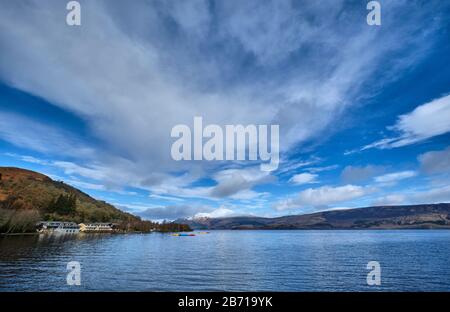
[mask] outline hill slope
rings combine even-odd
[[[11,232],[25,232],[34,231],[34,224],[40,220],[55,220],[80,222],[111,222],[118,223],[123,230],[130,231],[146,231],[163,226],[147,221],[143,221],[138,217],[120,210],[105,202],[96,200],[85,193],[60,181],[55,181],[45,175],[25,169],[6,167],[0,167],[0,233]]]
[[[275,218],[245,217],[218,218],[214,219],[205,218],[182,221],[195,229],[398,229],[431,228],[450,228],[450,203],[444,203],[442,204],[417,205],[403,206],[383,206],[320,212],[311,214],[287,216]]]

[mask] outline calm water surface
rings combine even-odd
[[[287,291],[450,291],[450,231],[442,230],[396,231],[212,231],[208,234],[191,237],[175,237],[165,234],[93,235],[79,235],[75,237],[22,236],[0,237],[0,291],[69,291],[73,290],[130,291]],[[382,268],[382,286],[368,286],[366,282],[367,271],[366,266],[369,261],[379,261]],[[81,286],[66,286],[66,266],[69,261],[79,261],[81,265]]]

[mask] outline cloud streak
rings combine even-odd
[[[441,151],[430,151],[423,154],[419,155],[418,159],[421,165],[421,170],[428,174],[439,174],[446,173],[450,172],[450,146],[445,149]]]
[[[402,171],[400,172],[396,172],[383,175],[374,178],[375,182],[380,183],[391,183],[399,181],[404,179],[411,178],[417,175],[417,172],[413,171]]]
[[[389,138],[385,138],[370,144],[363,147],[362,150],[373,148],[385,149],[402,147],[424,141],[433,137],[450,132],[450,95],[448,95],[424,104],[420,105],[411,112],[400,116],[399,117],[395,125],[388,128],[391,130],[400,134],[395,137]]]
[[[335,204],[358,198],[373,192],[373,189],[349,184],[350,185],[339,186],[335,187],[329,186],[324,186],[317,188],[309,188],[299,193],[296,197],[280,201],[276,204],[275,209],[279,210],[279,211],[291,209],[295,209],[307,207],[323,207],[331,204]]]
[[[317,181],[318,176],[317,174],[305,173],[301,173],[295,175],[290,178],[289,182],[299,185],[303,184],[318,183],[318,179]]]

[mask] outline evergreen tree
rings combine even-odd
[[[47,211],[51,213],[57,213],[61,215],[66,215],[73,214],[76,210],[76,196],[75,194],[71,194],[67,195],[60,194],[57,198],[52,200],[49,204],[47,208]]]

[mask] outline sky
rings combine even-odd
[[[450,5],[449,1],[381,0],[381,26],[371,26],[366,23],[368,1],[286,1],[236,0],[144,1],[81,1],[81,26],[66,25],[67,1],[0,1],[0,165],[36,170],[145,219],[159,220],[192,217],[216,217],[250,215],[270,217],[368,206],[450,202]],[[277,171],[261,171],[258,161],[174,161],[171,156],[171,129],[178,124],[192,125],[194,116],[201,116],[205,124],[227,125],[276,124],[280,127],[280,163]]]

